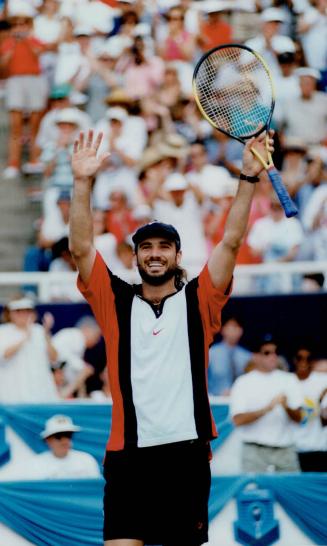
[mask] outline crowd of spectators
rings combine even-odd
[[[208,374],[208,391],[213,402],[219,395],[230,405],[230,417],[240,432],[243,443],[242,457],[242,467],[245,472],[261,472],[327,471],[327,365],[326,354],[316,354],[309,344],[299,341],[291,359],[280,353],[277,340],[269,334],[258,340],[257,347],[247,348],[242,345],[244,328],[238,316],[230,316],[222,326],[221,339],[210,347]],[[53,334],[54,326],[53,316],[47,311],[39,318],[33,300],[25,297],[11,300],[3,312],[3,322],[0,326],[0,404],[60,402],[79,399],[108,404],[112,400],[105,365],[105,355],[88,360],[88,352],[101,344],[101,332],[93,317],[84,315],[73,327],[63,328]],[[54,434],[60,434],[49,447],[61,449],[68,453],[70,446],[69,438],[58,429]],[[49,452],[45,457],[45,461],[52,457]],[[54,463],[54,472],[61,470]]]
[[[0,89],[8,113],[9,129],[7,163],[3,176],[7,181],[26,176],[38,176],[42,214],[35,226],[35,244],[26,250],[23,268],[27,271],[67,272],[76,270],[68,247],[68,227],[72,186],[71,155],[73,143],[79,131],[91,128],[104,134],[100,152],[110,151],[110,156],[95,181],[92,193],[94,244],[112,270],[137,282],[131,235],[142,224],[155,219],[174,224],[182,236],[183,266],[194,274],[200,271],[214,245],[221,239],[227,215],[237,189],[243,145],[216,131],[203,119],[194,102],[191,83],[194,66],[203,53],[222,43],[244,43],[262,54],[272,70],[276,87],[276,106],[273,121],[275,133],[275,161],[300,212],[297,218],[287,219],[266,177],[258,184],[251,211],[248,232],[237,259],[239,264],[304,260],[327,260],[327,0],[73,0],[6,0],[3,5],[0,23]],[[277,341],[267,336],[254,352],[242,346],[243,324],[234,316],[222,326],[222,340],[211,346],[208,375],[209,396],[224,396],[230,405],[230,416],[243,439],[242,468],[245,472],[327,471],[327,361],[315,355],[306,344],[297,346],[292,363],[279,354]],[[45,314],[39,322],[33,300],[26,297],[9,301],[0,326],[0,404],[56,402],[78,398],[104,402],[112,400],[104,360],[97,369],[87,358],[87,352],[102,342],[99,328],[92,317],[83,317],[77,324],[53,334],[53,316]],[[30,473],[38,478],[99,476],[98,465],[89,455],[72,450],[71,436],[80,429],[65,416],[56,414],[46,423],[42,436],[50,450],[35,458]],[[51,300],[77,301],[81,297],[74,286],[60,284],[51,286]],[[281,288],[281,277],[276,275],[254,280],[257,293],[277,293]],[[310,275],[296,279],[295,287],[305,290],[320,290],[324,285],[324,275]]]
[[[327,361],[323,355],[315,354],[310,345],[303,341],[299,343],[290,362],[279,352],[278,341],[270,334],[266,334],[257,344],[255,353],[240,345],[244,329],[238,317],[230,317],[223,326],[221,333],[222,339],[210,348],[208,389],[211,396],[226,396],[230,406],[230,415],[236,427],[239,428],[242,441],[242,471],[247,472],[327,472],[327,466]]]
[[[181,235],[184,267],[195,274],[201,269],[211,249],[221,238],[226,217],[237,188],[243,145],[214,130],[202,117],[194,102],[191,83],[194,66],[202,54],[212,47],[229,42],[245,43],[263,55],[273,72],[276,90],[276,105],[273,123],[276,132],[275,161],[299,210],[298,218],[286,219],[267,179],[258,184],[251,212],[248,233],[238,257],[238,264],[327,259],[327,0],[241,0],[53,0],[7,0],[4,4],[0,26],[1,81],[9,122],[9,142],[4,177],[9,180],[22,175],[37,175],[41,181],[39,196],[42,203],[42,216],[35,226],[35,245],[26,251],[23,268],[27,271],[72,271],[75,267],[69,255],[67,235],[72,181],[70,158],[73,142],[79,131],[91,128],[104,133],[101,151],[111,151],[107,162],[95,180],[92,196],[95,242],[111,269],[136,278],[130,236],[139,225],[154,218],[174,224]],[[256,290],[271,293],[281,290],[281,280],[275,276],[256,283]],[[80,297],[73,289],[54,286],[51,299],[75,301]],[[322,288],[325,278],[298,279],[297,287],[304,290]]]

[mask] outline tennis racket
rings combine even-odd
[[[260,55],[246,46],[234,44],[220,46],[212,49],[202,56],[195,68],[193,78],[193,91],[196,102],[203,116],[214,128],[231,137],[245,144],[247,139],[257,136],[264,131],[269,129],[275,104],[273,81],[269,70],[265,62]],[[253,147],[251,151],[267,171],[270,180],[287,217],[291,217],[297,214],[297,208],[290,197],[279,173],[275,167],[270,153],[268,149],[268,133],[266,139],[267,160]]]

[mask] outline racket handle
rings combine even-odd
[[[283,182],[280,174],[275,167],[270,167],[267,171],[270,180],[275,191],[284,210],[286,217],[291,217],[295,216],[298,212],[297,208],[291,198]]]

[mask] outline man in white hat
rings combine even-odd
[[[153,208],[153,215],[157,220],[174,225],[180,234],[183,247],[183,267],[187,268],[195,274],[200,271],[208,256],[207,247],[202,220],[203,213],[202,208],[203,194],[199,186],[189,184],[188,180],[181,174],[176,172],[169,175],[166,179],[163,185],[163,189],[166,195],[166,199],[160,197],[154,201]]]
[[[299,78],[300,96],[296,98],[289,99],[281,102],[282,116],[282,121],[285,131],[285,137],[295,137],[303,139],[305,144],[311,146],[318,145],[324,143],[327,137],[327,94],[317,90],[317,82],[320,78],[320,72],[310,67],[300,67],[295,70],[295,75]]]
[[[135,198],[137,181],[135,168],[141,157],[146,144],[146,139],[141,126],[137,127],[138,121],[134,124],[134,116],[129,116],[126,108],[122,105],[113,105],[107,109],[105,119],[99,121],[96,128],[104,134],[101,151],[110,151],[110,157],[97,177],[93,192],[93,200],[95,208],[103,209],[107,209],[109,204],[109,197],[113,188],[119,186],[128,196],[132,202]]]
[[[272,7],[264,10],[261,15],[261,24],[262,22],[261,32],[256,36],[246,41],[245,44],[246,45],[263,56],[267,63],[274,77],[280,75],[281,71],[277,60],[276,51],[282,47],[285,48],[292,47],[293,42],[289,37],[280,34],[281,24],[285,22],[285,14],[281,8],[276,8]]]
[[[41,437],[47,444],[49,450],[34,457],[31,466],[31,470],[26,472],[30,473],[32,478],[39,479],[47,479],[96,478],[100,476],[99,466],[93,456],[87,453],[72,449],[72,437],[74,433],[81,431],[81,427],[75,425],[70,417],[64,415],[56,414],[46,421],[44,430],[41,433]]]

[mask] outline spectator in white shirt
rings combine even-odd
[[[100,341],[101,335],[99,327],[93,317],[85,316],[80,319],[74,327],[61,329],[53,336],[53,343],[58,355],[57,364],[65,362],[63,369],[65,384],[62,390],[61,395],[65,397],[69,397],[84,386],[85,380],[94,373],[93,367],[85,361],[85,351],[94,347]]]
[[[287,36],[280,35],[281,24],[285,22],[285,14],[282,9],[273,7],[271,7],[264,10],[261,15],[262,26],[261,31],[257,36],[246,41],[244,44],[261,54],[265,59],[274,76],[279,76],[281,72],[276,53],[282,46],[287,48],[289,44],[292,44],[292,40]]]
[[[50,363],[58,357],[50,338],[50,329],[52,325],[51,317],[47,315],[44,319],[43,326],[36,323],[36,314],[34,302],[28,298],[21,298],[10,301],[8,305],[8,322],[0,326],[0,403],[37,403],[58,401],[58,396],[51,372]]]
[[[188,268],[191,274],[196,274],[200,271],[208,257],[208,250],[204,232],[204,228],[202,220],[202,206],[203,195],[200,189],[195,186],[189,185],[185,177],[179,173],[174,173],[168,176],[163,186],[163,190],[167,193],[167,199],[155,199],[153,206],[153,217],[162,222],[173,224],[177,228],[181,238],[183,249],[182,266]]]
[[[295,218],[286,218],[282,207],[276,196],[272,194],[270,204],[270,210],[269,215],[259,219],[253,224],[248,236],[247,242],[254,254],[261,256],[263,262],[288,262],[295,259],[301,243],[303,239],[303,231],[299,220]],[[283,290],[283,286],[281,278],[278,274],[272,274],[259,281],[258,289],[271,293],[277,291]]]
[[[123,191],[125,191],[131,200],[135,200],[136,186],[137,182],[135,169],[137,162],[141,157],[143,150],[142,138],[137,138],[140,134],[134,123],[130,125],[129,117],[126,109],[118,106],[107,109],[106,119],[99,122],[96,127],[97,131],[103,132],[104,136],[99,153],[109,151],[110,155],[107,161],[106,166],[97,176],[93,192],[93,203],[96,208],[105,209],[107,208],[109,196],[113,187],[119,185]]]
[[[291,421],[300,422],[301,416],[302,396],[298,380],[294,374],[277,369],[278,363],[277,346],[272,336],[266,335],[260,346],[256,361],[255,369],[237,378],[231,390],[230,410],[234,423],[240,430],[243,442],[242,451],[242,471],[247,472],[297,472],[299,468],[296,452],[293,443]]]
[[[46,421],[45,428],[41,433],[41,438],[45,441],[50,449],[46,452],[35,456],[28,467],[27,473],[29,478],[38,479],[68,479],[91,478],[96,478],[100,477],[100,471],[97,461],[90,454],[72,449],[72,437],[74,433],[79,432],[81,428],[75,425],[69,417],[64,415],[55,415]]]
[[[286,137],[293,137],[302,138],[307,145],[312,146],[323,144],[327,136],[327,97],[326,93],[317,90],[317,82],[320,77],[319,72],[313,68],[301,67],[296,69],[295,73],[299,78],[299,82],[301,95],[297,98],[286,99],[280,102],[282,113],[281,122],[282,122]]]
[[[303,396],[302,421],[299,423],[294,424],[295,440],[300,465],[303,472],[327,472],[327,429],[323,427],[320,418],[320,413],[321,409],[320,404],[322,396],[327,387],[327,373],[313,370],[313,358],[311,352],[306,345],[300,345],[297,350],[294,357],[295,372],[298,377]]]

